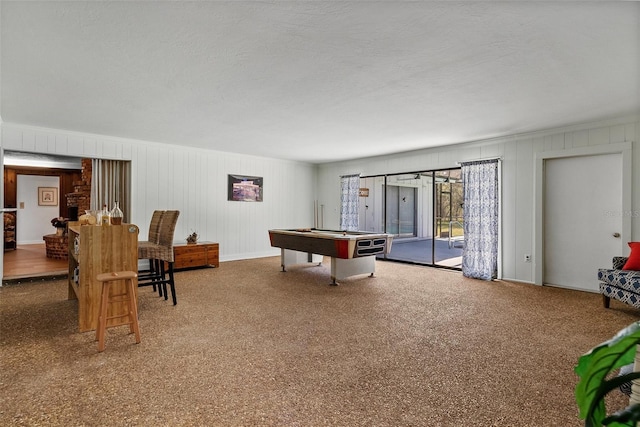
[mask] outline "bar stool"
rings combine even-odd
[[[138,286],[141,287],[150,285],[159,287],[160,294],[163,295],[165,300],[168,300],[167,283],[170,287],[173,304],[177,304],[173,266],[174,260],[173,242],[176,225],[180,212],[176,210],[163,210],[158,231],[158,244],[148,243],[138,246],[138,259],[146,259],[150,260],[150,271],[141,275],[138,281]]]
[[[155,210],[152,215],[148,235],[148,239],[145,241],[138,241],[138,259],[148,259],[149,263],[149,269],[144,271],[139,271],[138,280],[139,286],[144,286],[140,283],[147,283],[153,286],[153,290],[156,291],[156,281],[160,280],[160,261],[148,257],[150,252],[160,243],[160,228],[165,210]],[[162,295],[162,288],[161,284],[158,288],[161,297]]]
[[[96,330],[96,338],[98,341],[98,351],[101,352],[105,350],[105,333],[107,328],[129,324],[130,328],[130,332],[135,334],[136,344],[141,342],[140,336],[137,307],[136,289],[133,279],[137,278],[137,273],[132,271],[115,272],[98,274],[96,278],[102,285],[101,302],[99,310],[99,315],[98,326]],[[108,303],[127,302],[127,313],[107,316]],[[110,288],[114,281],[125,281],[125,288],[123,292],[115,295],[110,295]],[[123,319],[121,322],[112,324],[107,326],[107,321],[112,319]]]

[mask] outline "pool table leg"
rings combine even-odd
[[[282,271],[285,272],[287,267],[292,265],[303,264],[316,264],[317,266],[321,266],[323,261],[323,256],[316,254],[303,252],[287,249],[281,248],[281,263]]]
[[[364,257],[354,258],[349,259],[331,258],[331,271],[332,285],[337,285],[336,280],[340,280],[352,276],[363,274],[369,274],[369,277],[373,277],[375,270],[375,256],[368,256]]]

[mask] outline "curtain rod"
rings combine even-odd
[[[497,156],[493,157],[489,157],[477,159],[462,161],[456,162],[457,165],[461,165],[463,163],[467,163],[478,162],[494,160],[502,161],[503,160],[502,156]]]

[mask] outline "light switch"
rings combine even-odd
[[[19,207],[20,205],[20,209],[24,209],[24,202],[20,202]]]

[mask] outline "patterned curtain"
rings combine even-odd
[[[340,229],[348,231],[358,231],[359,227],[359,198],[360,176],[359,174],[355,175],[341,176],[341,200],[340,223]]]
[[[477,279],[491,280],[497,277],[498,260],[499,220],[499,176],[498,159],[483,161],[462,163],[463,192],[464,212],[463,210],[465,244],[463,249],[462,270],[464,276]]]
[[[106,204],[109,211],[113,208],[115,201],[118,201],[120,208],[123,212],[123,222],[129,222],[130,218],[130,206],[131,200],[130,196],[131,182],[131,169],[129,161],[124,161],[97,159],[92,159],[91,197],[90,204],[92,210],[102,209],[102,206]]]

